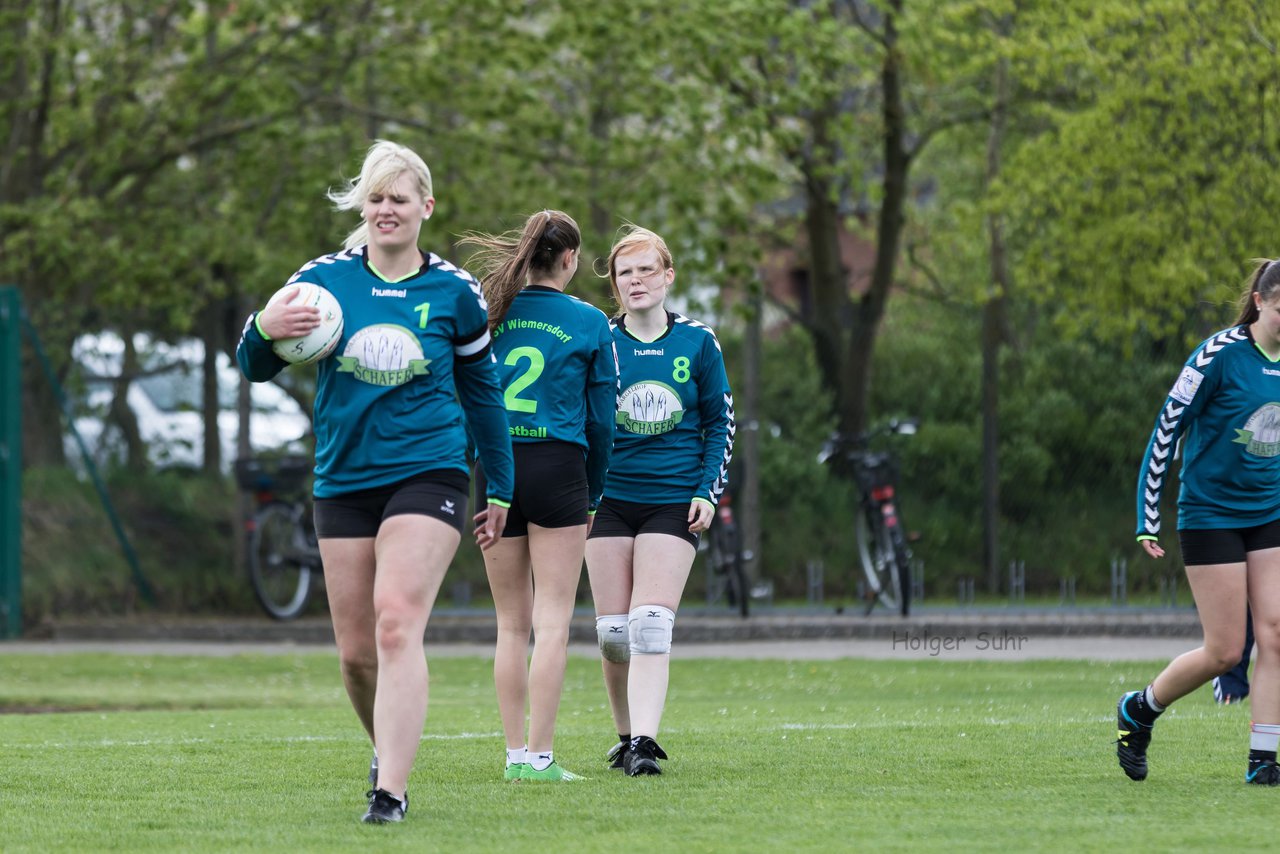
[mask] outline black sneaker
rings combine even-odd
[[[1250,758],[1245,780],[1246,783],[1258,785],[1275,786],[1280,785],[1280,768],[1275,759],[1258,759]]]
[[[378,757],[375,749],[373,754],[368,774],[368,780],[370,785],[376,789],[378,776]]]
[[[625,758],[630,745],[629,741],[620,741],[611,748],[607,754],[605,759],[610,763],[608,767],[611,769],[622,770],[625,768]]]
[[[669,758],[653,738],[646,736],[638,736],[632,739],[624,754],[624,771],[629,776],[654,775],[662,774],[657,760]]]
[[[1118,738],[1116,742],[1117,756],[1121,767],[1129,778],[1136,781],[1145,780],[1148,774],[1146,755],[1151,738],[1152,727],[1141,725],[1129,718],[1125,711],[1125,703],[1132,692],[1121,696],[1117,706],[1118,728]]]
[[[369,808],[361,820],[365,823],[372,823],[376,824],[401,822],[404,818],[407,810],[408,803],[407,792],[403,802],[383,789],[376,789],[367,793],[369,800]]]

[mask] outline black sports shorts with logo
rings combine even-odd
[[[588,538],[619,537],[633,538],[640,534],[654,533],[671,535],[684,540],[696,548],[701,534],[690,532],[688,516],[690,504],[647,504],[622,501],[605,497],[600,504]]]
[[[469,477],[465,472],[454,469],[438,469],[425,472],[396,483],[326,498],[316,498],[314,504],[314,523],[319,539],[376,537],[382,521],[392,516],[410,514],[423,515],[442,520],[461,532],[467,515]]]

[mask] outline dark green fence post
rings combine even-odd
[[[21,420],[20,347],[22,327],[20,292],[15,287],[0,287],[0,638],[17,638],[22,634],[21,509],[22,447]]]

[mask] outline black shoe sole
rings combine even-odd
[[[662,772],[656,761],[650,760],[640,760],[633,763],[632,767],[625,769],[627,776],[635,777],[638,776],[653,776],[660,775]]]

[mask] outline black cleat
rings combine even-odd
[[[1249,784],[1272,786],[1280,785],[1280,768],[1275,759],[1258,759],[1250,758],[1245,780]]]
[[[629,776],[657,775],[662,773],[657,760],[661,759],[665,760],[669,757],[654,740],[647,736],[638,736],[632,739],[623,756],[625,773]]]
[[[1146,754],[1151,738],[1152,727],[1141,725],[1129,718],[1124,709],[1125,703],[1130,694],[1124,694],[1120,699],[1117,706],[1118,728],[1118,737],[1116,743],[1117,756],[1121,767],[1129,778],[1136,781],[1145,780],[1148,774]]]
[[[609,769],[623,770],[625,767],[625,760],[630,744],[628,741],[620,741],[611,748],[606,756],[606,760],[610,762]]]
[[[376,789],[367,793],[369,800],[369,808],[361,820],[365,823],[378,824],[399,822],[404,820],[408,805],[407,792],[403,802],[398,799],[383,789]]]

